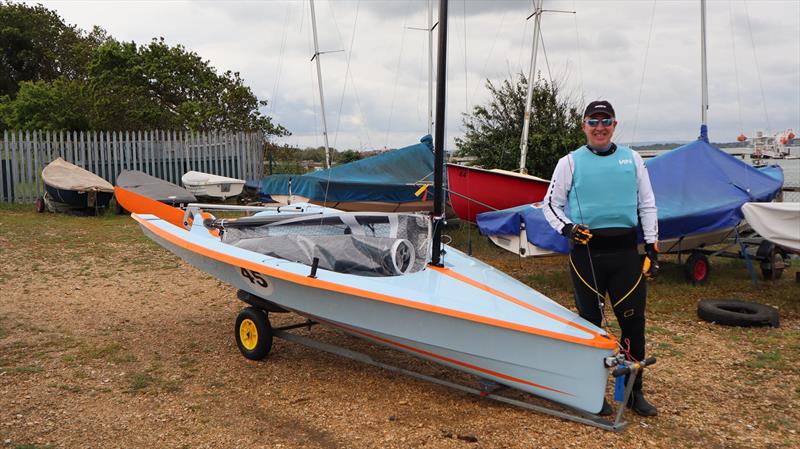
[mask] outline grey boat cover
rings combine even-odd
[[[170,204],[186,204],[198,201],[195,196],[185,189],[167,181],[152,176],[140,171],[130,170],[124,170],[118,176],[116,182],[117,185],[157,201]]]
[[[365,276],[394,276],[416,272],[424,267],[429,253],[430,231],[430,221],[427,216],[412,214],[379,214],[367,212],[317,215],[313,217],[290,218],[285,220],[250,226],[227,226],[222,222],[222,241],[238,247],[274,257],[311,266],[315,257],[319,260],[317,268],[343,273]]]
[[[113,192],[114,188],[109,182],[98,176],[59,157],[46,166],[42,171],[42,178],[45,184],[58,189],[82,192],[94,191],[99,192]]]
[[[763,237],[777,245],[796,253],[800,254],[800,203],[796,202],[774,203],[757,203],[747,202],[742,207],[742,211],[749,225]]]

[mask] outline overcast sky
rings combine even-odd
[[[701,117],[700,24],[700,1],[545,1],[544,9],[571,10],[577,14],[546,12],[542,18],[542,33],[546,58],[541,45],[537,66],[545,78],[553,77],[573,100],[581,103],[602,98],[614,103],[619,122],[617,142],[688,141],[697,137]],[[309,147],[322,144],[321,121],[308,1],[105,1],[43,1],[44,6],[57,11],[65,21],[89,31],[94,24],[103,27],[118,40],[146,43],[153,37],[164,37],[170,45],[181,44],[208,60],[219,71],[238,71],[257,96],[270,102],[264,111],[294,134],[278,141]],[[315,1],[320,51],[345,50],[321,56],[330,144],[338,148],[369,149],[410,145],[427,132],[427,32],[410,29],[427,27],[427,0]],[[715,141],[733,141],[741,131],[750,137],[757,128],[776,133],[788,128],[800,131],[800,0],[770,1],[710,1],[707,7],[707,26],[710,138]],[[532,1],[450,0],[448,67],[447,134],[450,141],[463,133],[460,114],[487,100],[485,80],[499,81],[528,70],[532,43]]]

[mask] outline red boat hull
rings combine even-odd
[[[448,186],[450,191],[449,200],[456,214],[460,219],[475,223],[477,214],[493,210],[501,210],[521,205],[534,203],[543,200],[549,185],[549,181],[531,176],[511,174],[452,164],[447,164]]]

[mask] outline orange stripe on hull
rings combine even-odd
[[[610,348],[615,348],[618,346],[611,336],[600,334],[590,329],[584,327],[574,322],[565,319],[559,316],[511,296],[505,293],[473,280],[454,271],[446,268],[429,265],[430,268],[443,274],[488,292],[527,309],[590,334],[596,339],[606,339],[610,341]]]
[[[137,214],[132,214],[133,218],[150,231],[173,244],[190,251],[227,264],[248,269],[260,273],[300,285],[398,305],[424,311],[480,323],[496,327],[508,329],[586,346],[608,349],[616,349],[616,342],[607,337],[597,334],[591,339],[583,339],[569,335],[474,314],[400,298],[292,273],[277,269],[219,252],[188,241],[160,228]]]

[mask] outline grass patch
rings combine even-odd
[[[137,359],[133,355],[126,353],[123,347],[118,343],[112,343],[108,345],[93,347],[89,347],[85,346],[81,348],[78,354],[73,360],[87,361],[101,359],[117,364],[134,362]]]
[[[43,371],[43,368],[39,366],[18,366],[20,367],[15,367],[10,369],[9,372],[16,373],[38,373]]]
[[[182,381],[174,379],[164,379],[161,375],[161,367],[158,363],[143,371],[135,372],[128,374],[129,386],[127,392],[133,394],[153,394],[170,393],[180,391],[182,387]]]
[[[756,352],[749,360],[745,361],[745,366],[752,368],[767,369],[779,369],[777,370],[785,369],[785,361],[779,349],[772,350],[761,352]]]
[[[72,393],[80,393],[81,389],[79,386],[75,385],[63,384],[64,385],[59,385],[59,389]]]

